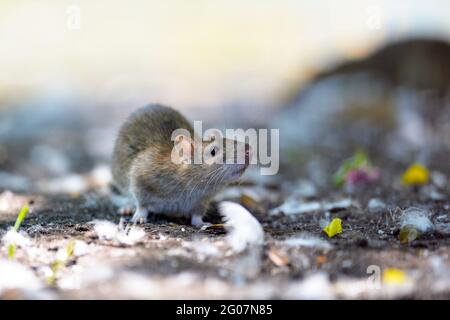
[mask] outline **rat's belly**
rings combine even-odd
[[[152,212],[154,213],[163,214],[171,216],[192,216],[190,215],[201,213],[202,208],[202,204],[204,200],[203,197],[195,197],[181,196],[176,198],[174,197],[170,198],[156,199],[154,198],[147,202],[145,205],[150,213]]]

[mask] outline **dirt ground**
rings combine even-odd
[[[364,298],[450,298],[450,238],[444,231],[434,230],[407,244],[400,244],[398,220],[404,209],[412,206],[429,210],[433,223],[448,222],[450,206],[448,196],[433,200],[415,190],[392,188],[379,193],[379,188],[349,194],[336,190],[304,196],[300,203],[319,200],[325,203],[347,203],[309,212],[294,214],[274,213],[272,209],[283,203],[289,195],[276,184],[244,183],[224,191],[220,200],[228,199],[240,202],[249,209],[264,227],[265,246],[252,248],[242,253],[233,253],[225,244],[225,229],[218,227],[201,230],[179,221],[169,221],[162,217],[154,218],[143,226],[145,233],[136,243],[128,244],[99,238],[92,220],[107,220],[118,224],[121,218],[108,193],[96,190],[79,193],[55,195],[4,192],[0,194],[0,230],[2,237],[13,224],[21,207],[30,200],[34,201],[33,210],[20,227],[32,240],[25,248],[17,248],[13,264],[21,264],[25,270],[18,269],[8,277],[31,278],[26,284],[17,279],[14,288],[0,288],[0,298],[76,298],[101,299],[130,298],[142,299],[153,298],[203,299],[217,298],[280,299],[337,298],[347,299]],[[320,226],[320,219],[325,218],[342,218],[344,232],[329,239]],[[374,197],[381,199],[387,205],[376,212],[368,209],[367,202]],[[385,273],[393,269],[402,271],[402,279],[387,280]],[[76,243],[74,253],[62,260],[56,257],[72,244]],[[3,244],[0,253],[4,262],[7,256],[7,249]],[[64,261],[55,269],[55,261]],[[264,200],[255,199],[260,194]]]

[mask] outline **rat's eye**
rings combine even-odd
[[[218,149],[219,148],[215,147],[211,150],[211,156],[214,157],[218,151]]]

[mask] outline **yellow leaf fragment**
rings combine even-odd
[[[242,194],[239,202],[250,211],[253,213],[255,212],[262,211],[261,205],[257,200],[250,196],[245,194]]]
[[[342,233],[342,220],[338,218],[336,218],[332,220],[329,225],[324,228],[323,230],[330,238],[333,237],[338,234]]]
[[[405,272],[401,270],[393,268],[388,268],[383,271],[383,273],[382,280],[384,284],[393,285],[404,284],[408,279],[408,278]]]
[[[11,260],[15,259],[14,258],[15,253],[16,249],[16,246],[13,244],[9,244],[8,247],[8,258]]]
[[[409,225],[405,225],[400,231],[399,235],[399,239],[401,244],[407,244],[419,238],[421,234],[421,232],[415,228],[416,227]]]
[[[402,181],[401,181],[404,186],[419,186],[427,184],[429,181],[429,173],[428,169],[421,165],[416,163],[416,164],[411,165],[404,173],[402,177]]]

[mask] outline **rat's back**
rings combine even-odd
[[[130,171],[133,162],[140,153],[151,148],[160,153],[170,155],[173,145],[171,138],[173,131],[180,128],[189,130],[193,134],[193,128],[186,119],[177,111],[167,106],[156,104],[149,104],[133,112],[121,127],[114,148],[112,160],[112,173],[115,185],[123,192],[127,192],[129,183]]]

